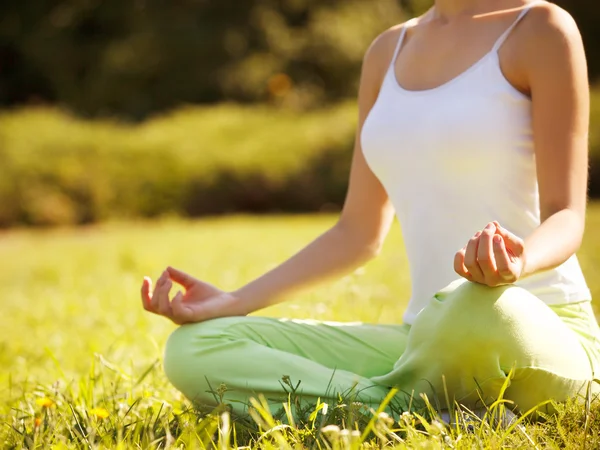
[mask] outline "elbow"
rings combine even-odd
[[[362,236],[362,239],[358,238],[356,240],[357,244],[360,248],[359,252],[363,255],[365,260],[369,260],[373,259],[377,257],[381,254],[383,247],[385,236],[379,233],[369,233]]]
[[[366,254],[368,255],[368,259],[373,259],[379,256],[383,248],[383,242],[379,240],[378,240],[366,246]]]
[[[574,237],[573,248],[573,252],[574,254],[578,252],[581,249],[583,241],[583,230],[582,232],[578,234]]]
[[[341,244],[346,248],[351,250],[355,255],[356,259],[363,263],[375,258],[382,252],[384,237],[379,233],[347,227],[340,223],[338,223],[334,228],[339,235]]]
[[[353,254],[351,259],[355,260],[355,265],[363,265],[376,258],[381,252],[382,246],[378,243],[357,243],[353,248],[352,252]]]
[[[379,255],[381,250],[379,246],[373,245],[369,245],[365,244],[363,245],[359,245],[353,246],[351,251],[353,255],[349,258],[353,260],[355,265],[363,265],[374,259]]]
[[[569,207],[555,208],[546,208],[546,210],[542,212],[542,223],[550,220],[559,226],[561,230],[569,239],[573,248],[573,253],[577,252],[580,248],[582,244],[585,230],[585,207]]]
[[[574,252],[579,251],[583,241],[585,230],[585,209],[581,209],[569,208],[567,210],[571,219],[570,221],[571,225],[571,230],[574,248]]]

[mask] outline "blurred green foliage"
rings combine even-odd
[[[59,103],[82,115],[113,115],[135,119],[185,103],[199,103],[233,100],[243,102],[278,101],[282,90],[289,91],[284,100],[291,106],[305,108],[355,95],[362,57],[369,43],[383,30],[401,20],[402,14],[396,0],[221,0],[217,1],[199,0],[158,1],[146,0],[52,0],[23,2],[7,0],[0,3],[0,106],[39,100]]]
[[[338,203],[344,196],[356,121],[355,103],[347,103],[302,115],[277,108],[229,106],[187,108],[136,125],[97,120],[86,121],[53,109],[25,109],[0,115],[0,226],[82,224],[114,217],[151,217],[168,214],[189,216],[245,211],[311,211],[327,208],[328,203]]]
[[[0,226],[83,224],[114,218],[154,217],[161,215],[195,216],[235,212],[295,212],[339,209],[345,197],[356,123],[356,104],[351,101],[307,113],[301,113],[269,107],[223,105],[210,107],[189,107],[137,124],[126,124],[104,120],[84,120],[54,109],[25,109],[0,114]],[[600,196],[600,92],[595,90],[593,97],[591,139],[592,173],[591,195]]]
[[[167,213],[190,216],[241,211],[309,211],[339,207],[344,199],[356,118],[354,100],[362,57],[367,46],[380,31],[428,8],[434,0],[169,0],[50,0],[23,2],[8,0],[0,3],[0,107],[37,103],[55,105],[17,108],[0,116],[0,227],[21,224],[46,225],[90,223],[113,217],[151,217]],[[594,24],[600,19],[600,6],[584,0],[566,0],[557,2],[571,12],[579,23],[586,43],[592,77],[600,73],[600,33]],[[592,195],[600,197],[600,94],[595,93],[591,110]],[[187,107],[180,105],[230,101],[222,106]],[[148,119],[138,125],[119,119]],[[80,117],[96,116],[96,121],[85,120]]]
[[[35,102],[56,103],[82,115],[109,116],[138,119],[187,103],[202,103],[222,101],[251,102],[284,102],[288,106],[305,109],[355,96],[362,57],[368,45],[381,31],[411,15],[422,13],[434,0],[172,0],[104,0],[51,0],[29,1],[5,0],[0,3],[0,107]],[[559,4],[574,14],[584,34],[593,80],[600,74],[600,6],[588,0],[558,0]]]
[[[600,24],[600,3],[588,0],[553,0],[552,2],[557,4],[570,12],[576,21],[582,34],[586,50],[589,68],[590,77],[593,81],[597,81],[600,76],[600,29],[597,24]]]

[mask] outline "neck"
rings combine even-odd
[[[482,4],[490,0],[435,0],[434,13],[435,17],[443,19],[451,19],[458,16],[475,12]]]

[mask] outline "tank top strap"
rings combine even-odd
[[[514,29],[521,21],[533,7],[540,4],[546,2],[542,0],[537,0],[530,3],[524,7],[516,19],[511,25],[500,37],[496,42],[493,47],[492,52],[498,52],[501,47],[504,43],[510,34]]]
[[[414,18],[407,21],[402,28],[400,35],[398,39],[390,65],[392,67],[394,66],[406,36],[407,30],[409,28],[414,24],[417,19]]]

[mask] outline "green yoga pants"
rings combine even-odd
[[[466,406],[477,407],[496,399],[504,384],[509,384],[503,398],[513,401],[519,410],[525,411],[549,399],[562,401],[586,392],[598,368],[600,333],[589,301],[549,307],[527,291],[514,286],[491,288],[467,282],[457,282],[435,295],[412,325],[372,325],[356,323],[337,323],[257,317],[229,317],[178,327],[168,339],[164,357],[164,369],[170,382],[189,399],[201,406],[217,405],[216,389],[224,383],[227,387],[223,401],[231,405],[234,413],[245,414],[249,399],[264,393],[273,411],[279,410],[288,397],[282,379],[287,376],[305,401],[335,401],[341,393],[376,409],[393,387],[399,390],[394,400],[400,399],[407,408],[411,398],[418,399],[425,393],[432,403],[444,406],[446,398]]]

